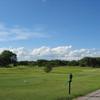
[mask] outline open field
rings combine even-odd
[[[80,96],[92,91],[100,88],[100,69],[98,68],[90,68],[72,67],[62,67],[54,68],[52,72],[50,73],[46,73],[41,69],[43,68],[37,68],[33,67],[35,68],[0,68],[0,100],[65,100],[66,96],[68,96],[68,84],[67,79],[68,73],[72,72],[74,76],[73,78],[72,87],[72,97],[75,97]]]

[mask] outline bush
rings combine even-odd
[[[48,64],[44,67],[44,71],[47,73],[51,72],[52,70],[52,65]]]

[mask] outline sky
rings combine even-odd
[[[86,56],[100,56],[100,0],[0,0],[0,52],[1,52],[6,49],[11,50],[17,54],[19,60],[27,60],[46,59],[61,59],[68,60],[79,59]]]

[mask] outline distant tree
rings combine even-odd
[[[97,57],[96,60],[96,66],[99,67],[100,67],[100,57]]]
[[[16,64],[18,65],[22,65],[27,66],[28,65],[28,61],[20,61]]]
[[[0,64],[4,66],[8,66],[9,64],[13,64],[15,67],[17,60],[17,55],[14,53],[8,50],[4,50],[0,55]]]
[[[53,67],[66,66],[68,63],[68,61],[60,60],[51,60],[47,62],[53,66]]]
[[[19,61],[18,60],[17,65],[28,66],[33,67],[31,66],[36,66],[37,64],[37,62],[35,61]]]
[[[78,66],[79,64],[79,62],[74,60],[68,62],[68,66]]]
[[[82,66],[95,67],[97,66],[97,62],[96,58],[89,57],[85,57],[79,61],[79,65]]]
[[[37,65],[40,67],[42,67],[46,65],[49,61],[48,60],[40,59],[41,60],[37,60]]]

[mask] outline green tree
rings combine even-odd
[[[74,60],[68,62],[68,66],[78,66],[79,64],[79,62]]]
[[[14,53],[8,50],[4,50],[0,55],[0,61],[1,59],[0,63],[1,61],[1,65],[6,66],[8,66],[10,64],[16,65],[17,59],[17,55]]]
[[[38,60],[37,61],[37,65],[40,67],[42,67],[48,64],[49,61],[48,60],[40,59]]]
[[[96,67],[97,66],[97,62],[96,58],[89,57],[85,57],[79,61],[80,66],[85,66],[92,67]]]

